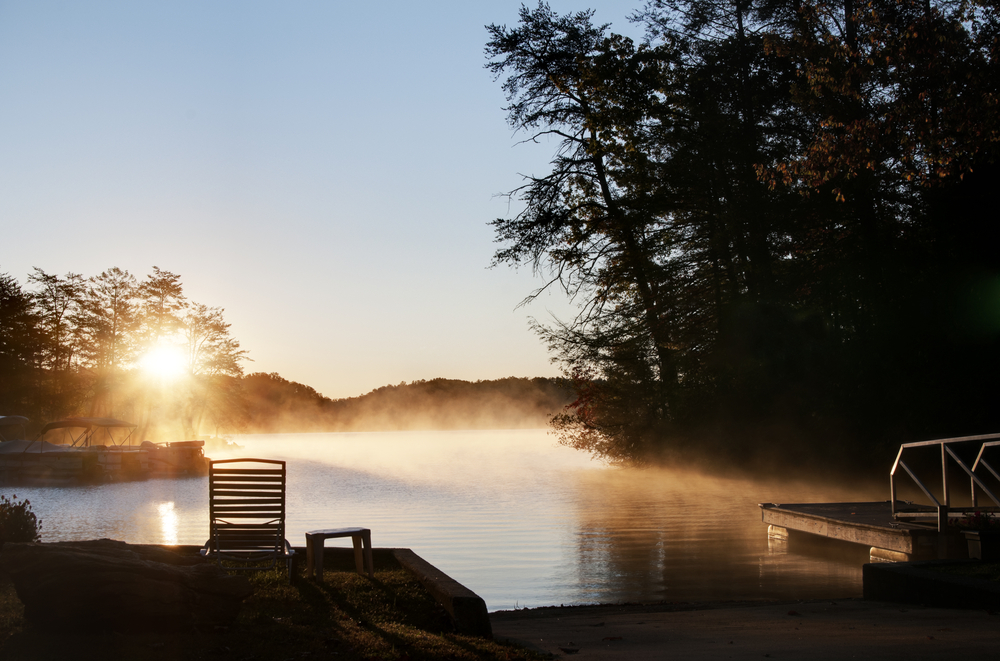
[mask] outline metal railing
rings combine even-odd
[[[975,472],[979,465],[983,465],[999,481],[1000,476],[984,458],[984,453],[988,447],[1000,445],[1000,438],[1000,434],[985,435],[950,438],[901,444],[890,474],[890,480],[892,513],[895,518],[936,518],[938,531],[942,532],[947,528],[949,512],[966,512],[978,509],[977,485],[1000,509],[1000,500],[977,476]],[[906,449],[932,446],[940,446],[942,478],[942,503],[903,460],[903,454]],[[895,479],[896,473],[901,467],[933,503],[933,510],[901,511],[897,509],[897,491]],[[948,457],[970,477],[972,508],[959,507],[952,508],[948,476]],[[976,442],[984,441],[976,460],[971,468],[960,458],[950,446],[960,443]]]
[[[984,466],[994,477],[1000,483],[1000,474],[988,463],[984,457],[984,453],[988,447],[995,447],[1000,446],[1000,440],[984,442],[972,467],[973,474],[980,465]],[[974,507],[978,505],[977,494],[973,485],[972,494],[972,503]],[[988,490],[984,489],[989,495],[996,504],[997,500]]]

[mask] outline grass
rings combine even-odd
[[[448,614],[409,573],[390,561],[377,562],[374,581],[350,571],[326,571],[322,583],[299,576],[290,584],[283,570],[250,574],[255,593],[244,602],[239,618],[231,627],[175,633],[57,632],[40,629],[24,620],[23,609],[10,581],[0,577],[0,659],[7,661],[77,661],[119,659],[125,661],[172,661],[187,660],[282,661],[324,659],[356,661],[373,659],[399,661],[434,660],[533,660],[545,658],[518,647],[454,633]],[[128,618],[128,613],[80,613],[83,619]]]

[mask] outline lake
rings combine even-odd
[[[371,529],[375,547],[408,547],[483,597],[491,610],[564,604],[712,600],[840,598],[861,596],[861,564],[866,561],[866,549],[821,547],[791,554],[782,543],[769,543],[757,502],[805,502],[884,499],[887,486],[858,493],[808,482],[770,483],[714,478],[663,470],[637,470],[608,467],[558,443],[544,430],[419,432],[263,435],[237,437],[239,456],[286,459],[288,474],[288,539],[295,546],[303,546],[305,530],[362,525]],[[42,519],[43,542],[107,537],[133,543],[203,544],[208,536],[207,477],[68,487],[3,487],[3,492],[29,498],[34,512]]]

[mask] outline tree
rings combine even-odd
[[[1000,256],[990,248],[1000,236],[996,207],[991,201],[996,176],[998,15],[995,1],[959,3],[901,0],[814,2],[695,0],[651,0],[634,18],[647,26],[648,42],[638,46],[591,23],[592,11],[558,17],[544,4],[522,10],[517,28],[489,26],[488,68],[504,81],[510,124],[533,141],[555,138],[559,145],[548,174],[529,178],[511,194],[525,205],[518,215],[492,223],[501,244],[493,263],[530,264],[577,301],[580,311],[573,319],[535,326],[576,386],[578,400],[554,421],[564,442],[615,460],[642,460],[657,449],[732,432],[730,451],[770,441],[775,426],[817,438],[837,428],[865,447],[881,447],[937,429],[975,430],[989,418],[981,384],[1000,359],[1000,322],[987,321],[991,288],[1000,276]],[[975,414],[958,414],[961,400],[978,403]]]
[[[224,308],[210,307],[196,303],[190,306],[184,321],[183,331],[189,368],[192,375],[203,375],[207,376],[224,375],[238,377],[243,374],[240,362],[249,359],[245,350],[241,350],[239,342],[229,335],[230,324],[226,323],[223,316]]]
[[[794,247],[818,265],[810,292],[812,303],[825,309],[843,342],[838,361],[843,389],[832,398],[870,429],[894,428],[913,437],[972,433],[993,428],[983,388],[998,361],[998,326],[983,320],[992,304],[987,292],[1000,271],[1000,260],[990,247],[1000,238],[1000,222],[994,202],[998,129],[997,5],[993,2],[882,0],[864,5],[846,0],[837,3],[811,2],[801,4],[800,19],[788,33],[768,35],[768,48],[794,62],[798,74],[792,93],[798,112],[812,116],[812,129],[799,150],[759,166],[762,177],[776,187],[786,186],[808,196],[836,200],[797,235]],[[846,392],[856,392],[855,401],[847,401]]]
[[[607,26],[593,26],[591,11],[559,16],[541,2],[534,11],[522,6],[518,28],[489,25],[488,68],[504,80],[509,124],[535,141],[551,136],[560,141],[549,175],[528,177],[524,185],[510,194],[524,202],[524,210],[513,218],[493,221],[498,240],[508,245],[496,253],[493,263],[530,263],[536,271],[548,274],[548,286],[558,284],[581,305],[579,314],[569,322],[536,329],[561,354],[568,371],[579,374],[594,369],[604,378],[612,370],[625,382],[641,384],[647,395],[635,401],[633,420],[654,427],[668,417],[668,401],[679,380],[678,342],[669,319],[676,311],[670,306],[678,271],[670,257],[677,238],[653,207],[641,182],[648,176],[647,153],[628,150],[643,133],[643,111],[659,101],[656,87],[644,84],[645,78],[656,73],[658,62],[626,39],[606,34]],[[622,439],[623,452],[637,455],[645,437],[637,424],[638,433]],[[623,71],[609,81],[608,71]]]
[[[972,172],[983,154],[992,154],[1000,130],[998,86],[997,2],[953,2],[949,0],[881,0],[863,7],[850,0],[841,3],[803,3],[800,20],[789,37],[772,39],[771,48],[793,56],[801,74],[795,91],[801,104],[820,114],[812,140],[800,154],[776,168],[784,182],[816,188],[832,182],[834,193],[842,199],[841,184],[870,172],[933,186]]]
[[[39,318],[34,308],[30,294],[22,290],[20,284],[8,274],[0,274],[0,376],[0,404],[10,412],[27,414],[36,409],[35,386],[42,348],[42,339],[39,327]]]
[[[64,278],[49,274],[36,266],[28,277],[28,283],[37,286],[31,296],[40,316],[39,327],[43,335],[42,366],[50,371],[64,372],[70,369],[75,355],[76,336],[74,323],[82,303],[86,285],[81,275],[69,272]]]
[[[182,313],[187,305],[179,275],[165,271],[154,265],[153,272],[138,287],[137,295],[140,301],[140,320],[139,341],[142,346],[149,348],[156,346],[161,339],[173,337],[183,326]]]
[[[222,308],[193,303],[188,306],[183,322],[184,345],[191,377],[185,383],[186,389],[180,411],[181,422],[187,436],[193,435],[205,424],[234,429],[241,428],[248,416],[240,379],[243,374],[241,362],[249,359],[245,350],[241,350],[239,342],[229,335],[230,324],[224,321]]]
[[[91,415],[123,415],[116,410],[124,401],[117,397],[125,369],[132,368],[136,355],[135,333],[137,321],[137,306],[135,300],[137,285],[135,278],[129,272],[114,266],[97,276],[89,278],[81,302],[71,319],[76,328],[76,352],[81,366],[91,374]]]
[[[642,15],[659,41],[639,46],[590,23],[591,12],[559,17],[541,3],[535,11],[523,8],[518,29],[490,26],[489,69],[505,78],[510,124],[535,139],[555,135],[561,141],[549,175],[531,178],[515,193],[526,209],[514,218],[494,221],[497,238],[508,246],[495,255],[495,263],[530,263],[579,301],[581,312],[571,321],[536,327],[579,388],[578,406],[555,420],[566,442],[601,455],[637,460],[675,434],[677,425],[711,413],[721,392],[733,396],[735,380],[749,378],[722,364],[726,347],[739,346],[747,311],[780,307],[790,224],[803,204],[794,194],[772,190],[758,179],[755,164],[784,154],[802,128],[789,111],[788,83],[794,72],[785,61],[765,55],[762,36],[751,32],[749,4],[694,3],[687,24],[662,15],[664,3],[653,3]],[[787,375],[764,374],[771,366],[748,379],[780,381]]]
[[[133,364],[136,351],[135,334],[138,308],[136,303],[137,281],[128,271],[113,267],[87,280],[88,285],[75,319],[81,332],[79,351],[83,364],[101,374],[113,374]]]

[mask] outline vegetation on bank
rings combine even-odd
[[[42,522],[32,510],[29,499],[18,500],[15,493],[9,498],[5,495],[0,495],[0,549],[7,542],[34,542],[39,541]]]
[[[497,264],[530,265],[580,304],[576,316],[536,328],[575,385],[575,405],[555,422],[564,443],[616,461],[641,462],[656,458],[717,457],[745,465],[771,462],[886,466],[900,442],[1000,430],[994,376],[1000,367],[1000,208],[995,204],[1000,132],[1000,6],[996,1],[876,0],[872,2],[648,0],[632,16],[648,36],[639,44],[593,21],[592,10],[559,15],[544,3],[522,9],[516,26],[488,25],[487,66],[507,93],[509,125],[527,142],[557,141],[550,167],[510,193],[522,211],[494,221]]]
[[[10,582],[0,576],[0,657],[9,661],[78,660],[162,661],[181,659],[230,659],[241,660],[338,658],[346,661],[383,660],[390,661],[481,660],[526,661],[543,658],[519,648],[453,632],[448,615],[409,573],[397,566],[377,566],[374,581],[350,571],[326,571],[322,582],[308,581],[301,577],[290,584],[282,571],[263,572],[252,576],[254,592],[244,603],[241,613],[234,626],[194,632],[130,632],[126,625],[122,633],[93,630],[48,632],[29,625],[23,618],[23,609]],[[91,617],[128,619],[128,613],[81,614],[82,621]]]

